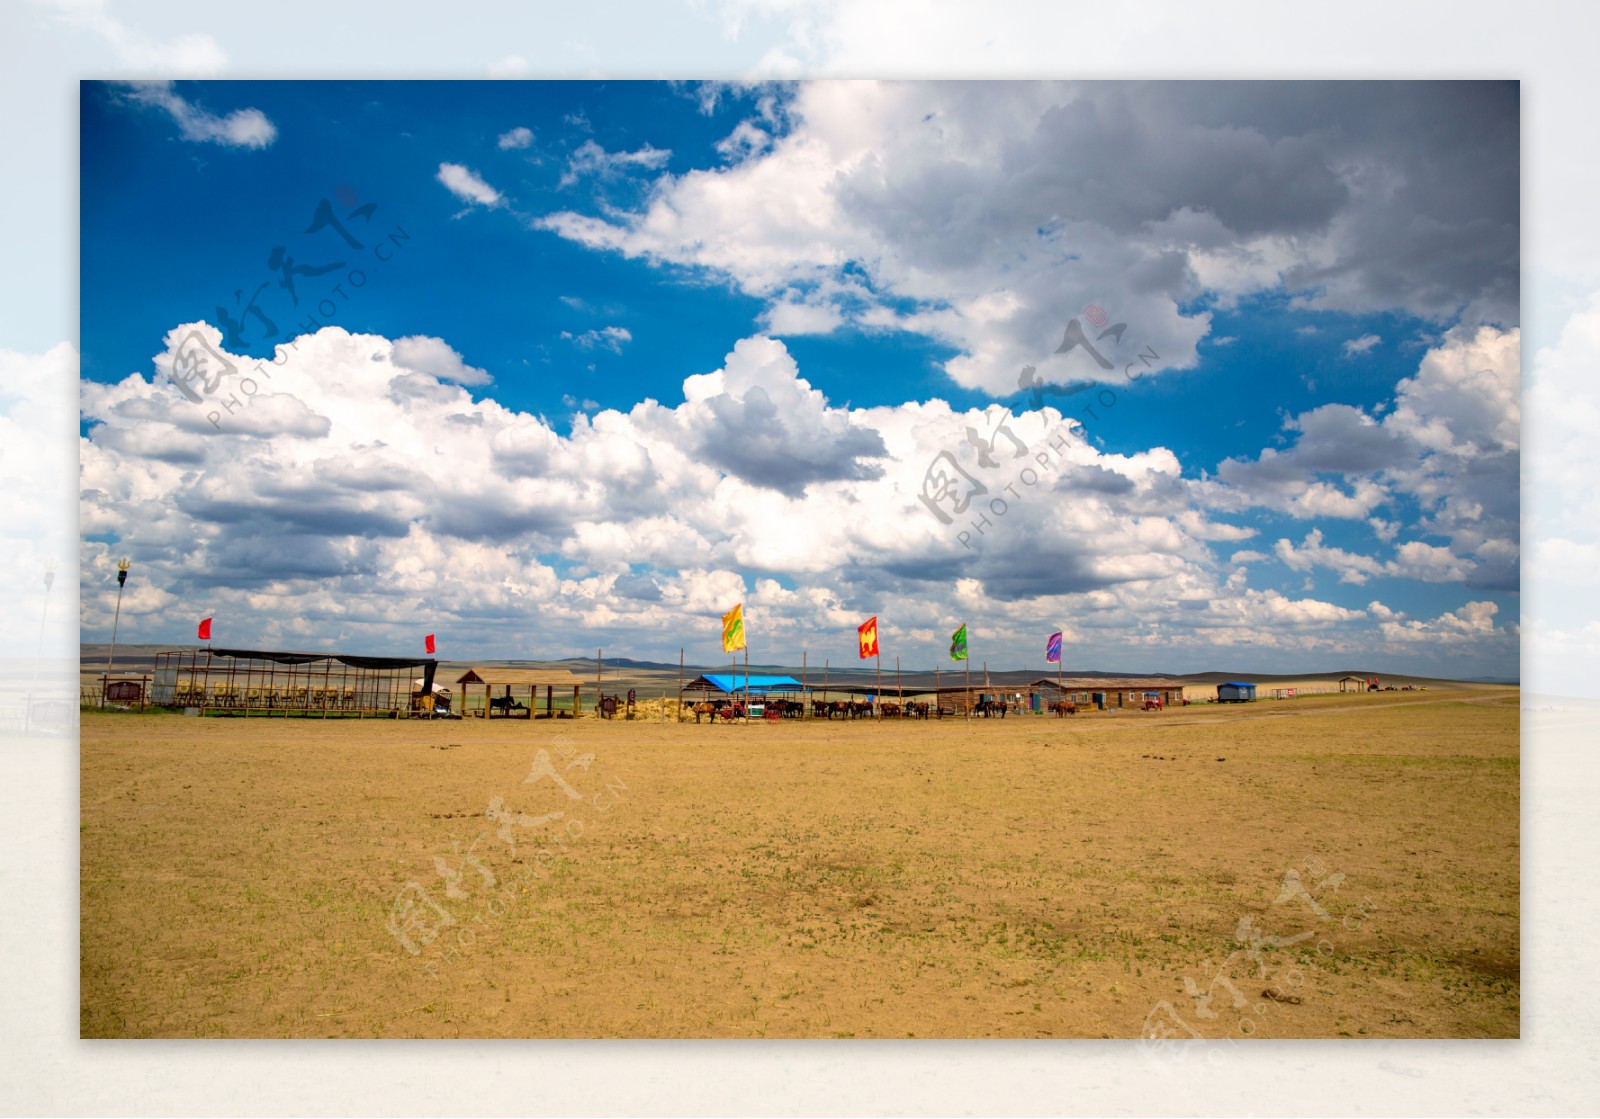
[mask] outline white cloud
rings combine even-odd
[[[251,108],[236,110],[224,116],[218,116],[190,102],[178,94],[171,81],[141,81],[128,84],[130,99],[139,104],[164,110],[179,127],[180,135],[187,141],[216,143],[225,146],[261,149],[271,146],[277,135],[277,129],[261,110]]]
[[[1379,638],[1366,611],[1248,586],[1247,552],[1221,573],[1212,549],[1253,529],[1209,520],[1177,458],[1162,447],[1125,455],[1098,451],[1054,409],[957,411],[938,399],[865,409],[837,406],[806,381],[783,343],[764,335],[739,340],[718,369],[685,378],[680,402],[645,400],[621,412],[572,395],[566,430],[460,387],[482,376],[441,339],[352,335],[333,326],[303,338],[256,392],[230,381],[244,403],[215,426],[160,374],[192,328],[220,350],[220,332],[200,323],[172,331],[152,377],[83,385],[82,529],[141,556],[151,593],[123,607],[125,633],[153,640],[183,640],[173,603],[205,601],[262,644],[387,648],[419,613],[472,628],[485,651],[538,638],[543,648],[580,649],[609,632],[642,655],[666,655],[742,597],[771,649],[822,648],[875,611],[907,660],[930,661],[946,644],[951,614],[965,615],[995,648],[1031,646],[1041,617],[1071,618],[1082,648],[1212,663],[1228,651],[1273,650],[1292,657],[1366,650]],[[935,483],[954,468],[986,488],[960,513]],[[82,620],[91,641],[106,617],[103,586],[86,582]],[[82,562],[102,566],[112,546],[89,542]],[[1414,643],[1413,658],[1434,656],[1425,643]]]
[[[637,151],[608,152],[593,140],[586,140],[569,158],[568,165],[560,180],[561,187],[571,186],[583,177],[594,176],[605,178],[633,170],[650,171],[664,167],[671,157],[671,150],[655,148],[647,144]]]
[[[1350,357],[1367,353],[1382,343],[1382,338],[1376,334],[1366,334],[1357,338],[1346,340],[1343,344],[1343,352],[1346,357]]]
[[[1313,128],[1291,101],[1307,94],[1289,86],[1242,116],[1236,97],[1224,106],[1193,85],[1124,84],[813,82],[784,92],[778,130],[764,117],[743,121],[723,142],[727,167],[661,176],[639,209],[549,213],[535,224],[597,250],[714,270],[768,304],[775,323],[798,292],[836,284],[824,297],[843,324],[918,332],[957,349],[945,369],[961,386],[1006,396],[1029,363],[1051,384],[1082,376],[1115,380],[1135,354],[1150,350],[1156,370],[1191,368],[1210,316],[1181,310],[1203,292],[1220,309],[1253,292],[1289,288],[1309,307],[1406,309],[1446,321],[1466,303],[1516,314],[1516,205],[1500,189],[1508,173],[1496,170],[1480,198],[1471,177],[1441,170],[1469,149],[1496,150],[1514,167],[1516,113],[1504,106],[1475,132],[1441,127],[1423,140],[1378,120],[1360,90],[1315,86],[1320,113],[1349,116],[1349,138],[1334,142],[1325,119]],[[1092,303],[1103,307],[1127,329],[1109,348],[1110,371],[1079,350],[1045,371],[1070,317]],[[1412,214],[1415,201],[1436,190],[1452,196],[1453,215]],[[1419,91],[1412,109],[1428,120],[1460,118]],[[854,273],[871,276],[868,286],[841,283]]]
[[[460,354],[441,339],[427,336],[406,336],[394,341],[391,353],[392,361],[397,367],[440,380],[465,385],[487,385],[493,380],[484,369],[466,365]]]
[[[579,334],[563,331],[560,337],[585,350],[599,348],[620,354],[624,345],[632,340],[631,332],[624,327],[608,326],[598,329],[590,329]]]
[[[1255,460],[1227,459],[1218,466],[1216,479],[1201,484],[1205,502],[1219,511],[1265,507],[1300,518],[1365,519],[1384,543],[1394,539],[1402,527],[1449,539],[1449,562],[1425,544],[1404,545],[1394,572],[1431,581],[1459,581],[1488,589],[1515,590],[1519,582],[1518,522],[1520,509],[1520,331],[1486,327],[1453,329],[1421,358],[1417,373],[1396,383],[1393,409],[1379,419],[1347,405],[1326,405],[1287,419],[1284,427],[1298,436],[1288,450],[1264,449]],[[1422,514],[1408,527],[1393,515],[1375,516],[1380,508],[1400,509],[1402,502],[1415,502]],[[1359,573],[1360,568],[1347,564],[1339,570]]]
[[[111,15],[109,0],[44,0],[44,6],[53,9],[61,22],[88,32],[102,39],[111,49],[118,65],[129,71],[178,75],[186,77],[203,77],[218,74],[227,67],[227,55],[211,35],[200,32],[188,32],[167,41],[158,41],[129,26]]]
[[[498,147],[502,150],[521,150],[530,147],[534,139],[532,131],[526,127],[518,126],[498,136]]]
[[[493,207],[500,205],[503,196],[472,170],[462,165],[447,162],[440,164],[436,178],[459,199],[467,203]]]
[[[1323,537],[1320,530],[1312,530],[1298,548],[1288,539],[1278,539],[1274,548],[1276,557],[1292,570],[1306,572],[1317,566],[1329,567],[1339,573],[1341,583],[1363,584],[1371,577],[1386,573],[1385,565],[1377,560],[1323,544]]]
[[[1476,601],[1468,603],[1457,610],[1445,613],[1430,621],[1385,619],[1379,622],[1379,630],[1389,642],[1401,645],[1424,643],[1451,645],[1496,638],[1514,640],[1515,631],[1497,628],[1493,623],[1499,607],[1491,601]]]

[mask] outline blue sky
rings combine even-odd
[[[81,88],[81,314],[84,640],[108,635],[105,560],[130,553],[139,567],[124,607],[123,640],[189,641],[196,617],[215,613],[228,642],[389,650],[436,631],[447,656],[572,654],[603,644],[624,656],[715,660],[716,614],[744,599],[758,660],[850,655],[854,622],[875,612],[907,665],[930,665],[963,621],[992,666],[1029,667],[1052,629],[1066,627],[1070,665],[1148,670],[1345,668],[1515,677],[1519,612],[1518,104],[1515,84],[696,84],[609,82],[199,82],[151,85],[87,82]],[[941,453],[987,488],[946,524],[926,500]],[[235,371],[186,399],[170,375],[186,344]],[[1057,350],[1074,321],[1114,367]],[[216,404],[255,367],[254,396],[227,415]],[[973,521],[995,499],[1007,506],[980,535]],[[1033,461],[1043,480],[1004,496]]]

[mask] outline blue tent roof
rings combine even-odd
[[[806,690],[799,681],[789,676],[766,676],[752,675],[747,677],[743,674],[705,674],[703,678],[727,694],[744,693],[747,679],[750,693],[764,693],[770,691],[801,691]]]
[[[1230,681],[1221,686],[1254,688],[1256,685],[1249,682]]]

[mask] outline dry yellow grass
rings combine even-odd
[[[1514,1037],[1519,1032],[1518,714],[1515,690],[1480,688],[1051,719],[717,726],[636,721],[360,723],[83,715],[81,761],[81,1028],[84,1036],[1137,1037],[1146,1029],[1211,1037]]]

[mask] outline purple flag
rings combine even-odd
[[[1057,632],[1049,637],[1047,644],[1047,662],[1060,664],[1061,660],[1062,632]]]

